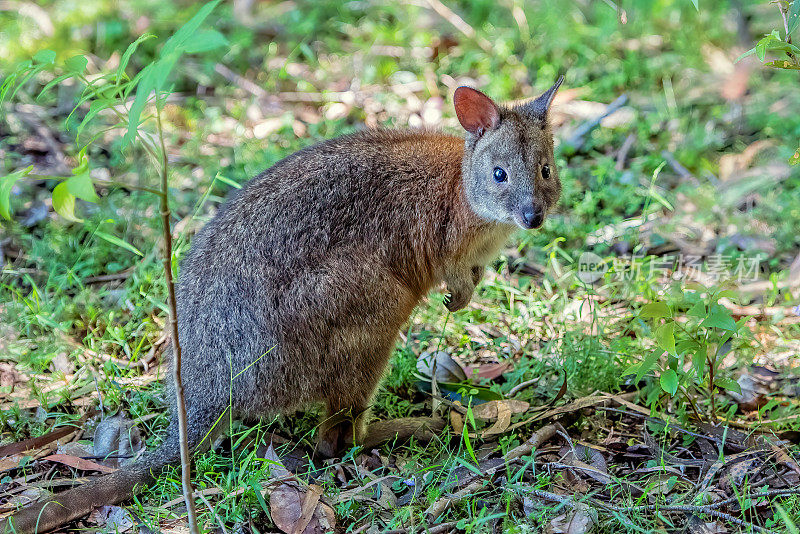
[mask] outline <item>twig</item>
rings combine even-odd
[[[359,527],[352,531],[351,534],[360,534],[365,531],[371,526],[372,526],[371,522],[368,521],[363,524]]]
[[[791,34],[789,30],[788,13],[788,6],[781,2],[777,2],[778,8],[781,14],[783,20],[785,32],[785,42],[790,45],[792,44]],[[787,50],[786,53],[796,64],[797,61],[795,55],[791,51]]]
[[[622,107],[628,100],[627,94],[622,94],[606,107],[605,111],[599,116],[593,119],[587,121],[582,124],[575,130],[570,138],[565,141],[565,145],[571,147],[574,151],[578,151],[584,143],[584,137],[601,123],[603,119],[612,114]]]
[[[695,176],[678,161],[672,153],[666,150],[662,150],[661,155],[675,172],[683,179],[689,181],[695,185],[699,185],[699,182]]]
[[[430,7],[432,9],[446,20],[468,38],[476,40],[479,45],[484,51],[488,52],[492,50],[492,44],[481,36],[479,36],[475,30],[457,14],[439,0],[425,0]]]
[[[426,527],[423,532],[427,534],[441,534],[454,528],[457,526],[457,522],[446,522],[448,523],[443,523],[430,527]],[[413,530],[406,528],[384,531],[384,534],[405,534],[413,531],[414,526],[410,528]]]
[[[527,489],[523,489],[525,493],[547,500],[561,503],[573,507],[576,503],[573,497],[563,496],[553,493],[538,489]]]
[[[402,441],[414,438],[421,442],[430,442],[444,429],[445,421],[439,417],[406,417],[373,423],[367,426],[365,435],[361,444],[366,451],[387,442]]]
[[[556,435],[557,429],[556,425],[548,425],[536,431],[530,439],[508,452],[505,457],[506,463],[489,468],[483,471],[482,475],[460,490],[448,496],[441,498],[429,506],[425,513],[431,520],[434,520],[443,514],[448,508],[473,494],[485,485],[486,479],[491,477],[500,470],[506,468],[508,464],[530,453],[536,448]]]
[[[173,377],[175,384],[176,404],[182,473],[182,484],[191,534],[199,534],[199,531],[191,481],[191,460],[188,443],[188,429],[186,407],[181,372],[181,348],[178,332],[176,292],[172,268],[172,234],[170,221],[171,215],[169,204],[168,169],[168,160],[161,118],[161,110],[156,101],[156,114],[158,131],[161,147],[161,182],[160,213],[162,220],[164,244],[164,257],[163,261],[166,282],[168,290],[169,320],[172,335],[173,357]]]
[[[532,385],[537,383],[541,378],[536,378],[521,383],[515,386],[508,392],[507,397],[513,397],[517,393],[522,390]]]
[[[446,510],[464,499],[473,495],[487,483],[486,476],[479,477],[463,488],[456,492],[448,496],[439,499],[432,504],[425,512],[426,516],[431,520],[435,520],[443,514]]]
[[[215,509],[205,497],[202,492],[198,492],[197,495],[203,502],[212,513],[214,516],[223,534],[228,534],[228,531],[225,526],[224,523]]]
[[[117,273],[103,275],[93,276],[88,277],[84,279],[84,283],[89,284],[98,283],[102,283],[114,281],[120,281],[125,280],[130,277],[133,271],[133,268],[130,268]]]
[[[754,421],[750,424],[746,423],[737,424],[733,421],[729,422],[730,425],[745,429],[751,429],[757,426],[766,425],[770,425],[787,422],[791,421],[800,420],[800,414],[796,414],[773,419],[766,419],[759,421]]]
[[[236,73],[221,63],[217,63],[215,66],[215,71],[229,81],[236,84],[243,90],[260,99],[267,99],[271,96],[267,91],[250,80]]]
[[[631,132],[626,138],[619,150],[616,161],[615,168],[618,171],[622,171],[625,167],[626,162],[628,154],[634,143],[637,137]]]
[[[699,505],[703,507],[711,509],[716,508],[739,501],[741,499],[755,499],[776,496],[781,496],[800,495],[800,489],[776,489],[763,492],[753,492],[740,497],[735,496],[705,505]]]
[[[611,511],[620,512],[664,511],[685,512],[709,515],[743,527],[749,527],[755,531],[773,534],[777,534],[775,531],[759,526],[726,513],[710,508],[704,508],[703,506],[687,505],[646,505],[626,507],[620,507],[603,503],[597,502],[598,507],[607,509]]]
[[[658,424],[663,425],[673,430],[679,431],[693,437],[706,439],[713,442],[720,442],[720,440],[714,437],[696,433],[685,429],[681,427],[672,421],[665,421],[665,420],[650,416],[646,416],[635,412],[631,412],[614,408],[600,406],[598,409],[627,415],[639,418]]]
[[[679,458],[664,450],[660,444],[656,440],[647,430],[647,426],[643,425],[643,432],[644,442],[647,447],[652,453],[655,458],[661,463],[666,463],[670,465],[679,465],[685,467],[691,467],[701,469],[709,464],[705,459],[687,459]]]
[[[644,505],[623,507],[610,504],[594,499],[588,498],[581,502],[587,502],[596,507],[605,511],[629,513],[630,512],[663,511],[685,512],[709,515],[743,527],[749,527],[755,531],[776,534],[776,532],[717,510],[711,505]],[[558,502],[574,508],[578,503],[575,499],[536,489],[524,488],[523,492],[543,499]]]
[[[137,361],[123,359],[104,353],[95,351],[87,347],[80,342],[65,334],[60,336],[63,341],[81,352],[83,355],[92,357],[106,361],[110,361],[125,368],[137,367],[141,367],[146,370],[148,366],[147,361],[143,359],[135,360]]]
[[[741,285],[735,289],[740,293],[762,293],[771,290],[774,286],[778,289],[787,289],[800,286],[800,277],[791,277],[786,280],[778,281],[774,283],[771,280],[767,281],[759,281]],[[788,307],[784,308],[779,306],[767,307],[762,307],[750,306],[750,308],[757,309],[762,313],[766,315],[776,315],[782,311],[784,312],[791,309]]]
[[[217,487],[212,487],[199,490],[194,492],[194,496],[205,495],[203,496],[211,495],[215,495],[220,494],[222,490]],[[168,509],[179,504],[184,501],[183,497],[179,497],[169,501],[159,506],[162,509]],[[240,488],[240,489],[226,495],[228,497],[237,496],[245,491]]]
[[[505,457],[506,461],[510,462],[524,456],[529,454],[543,443],[555,436],[557,429],[555,425],[548,425],[536,431],[531,438],[524,443],[516,447],[507,453]],[[499,467],[493,469],[496,471]]]
[[[117,187],[131,191],[137,191],[146,192],[161,197],[162,194],[161,190],[151,188],[144,186],[140,186],[132,184],[128,184],[112,180],[94,179],[95,183],[109,187]]]
[[[130,360],[126,360],[115,357],[108,354],[95,352],[88,349],[85,349],[87,353],[92,354],[98,358],[107,361],[109,361],[115,364],[124,368],[131,368],[140,367],[145,369],[149,366],[146,361],[141,359],[136,361]]]
[[[588,465],[580,466],[582,465],[576,465],[566,464],[558,462],[550,462],[543,465],[542,468],[547,468],[572,470],[572,469],[589,473],[593,473],[602,477],[611,481],[612,477],[608,472],[604,472]]]

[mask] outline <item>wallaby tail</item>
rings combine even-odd
[[[89,513],[97,506],[115,504],[132,498],[134,494],[142,490],[143,486],[151,482],[164,466],[172,463],[178,459],[174,455],[166,452],[173,447],[163,447],[146,454],[137,462],[108,475],[96,478],[78,487],[55,495],[43,501],[23,509],[4,520],[0,520],[0,534],[32,534],[48,532]]]

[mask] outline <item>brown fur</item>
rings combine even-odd
[[[202,450],[214,422],[230,408],[236,417],[251,419],[324,402],[328,414],[321,427],[320,452],[330,456],[354,440],[361,442],[366,410],[391,355],[399,329],[422,298],[442,280],[452,295],[448,306],[452,311],[466,306],[485,267],[517,223],[525,227],[536,225],[520,215],[553,208],[560,190],[552,152],[552,135],[545,115],[557,86],[524,107],[502,109],[478,91],[462,89],[456,94],[458,117],[468,130],[466,140],[437,132],[369,130],[327,141],[291,155],[259,175],[236,193],[196,237],[181,267],[178,289],[178,313],[190,446]],[[163,466],[178,460],[177,428],[173,421],[162,446],[125,469],[22,510],[0,526],[26,532],[47,531],[89,512],[93,506],[126,500]],[[500,165],[508,170],[509,181],[497,184],[492,177],[493,167]],[[552,167],[550,178],[543,177],[543,164]]]

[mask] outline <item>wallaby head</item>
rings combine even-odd
[[[553,139],[548,114],[549,107],[564,77],[560,77],[550,89],[540,96],[528,102],[509,108],[499,106],[483,93],[468,87],[459,87],[454,93],[454,105],[458,119],[467,132],[462,173],[466,195],[471,208],[484,219],[509,224],[517,224],[525,230],[541,226],[548,211],[554,207],[560,196],[561,186],[553,154]]]

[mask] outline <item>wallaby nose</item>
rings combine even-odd
[[[539,206],[531,206],[529,207],[523,208],[521,215],[523,226],[528,229],[537,228],[542,225],[544,218],[544,212]]]

